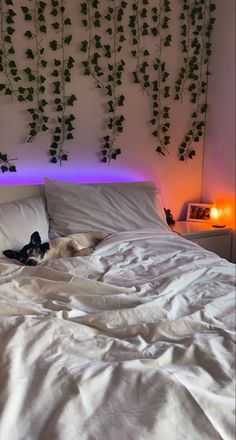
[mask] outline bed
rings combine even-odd
[[[45,179],[45,196],[38,195],[0,205],[0,250],[24,245],[32,232],[38,229],[43,240],[51,238],[88,230],[105,230],[111,234],[97,246],[94,254],[84,257],[62,258],[48,261],[33,267],[22,266],[19,262],[0,256],[0,331],[1,335],[0,372],[0,440],[58,440],[183,440],[229,440],[235,438],[235,388],[234,384],[235,360],[235,266],[227,261],[172,232],[166,223],[159,192],[151,182],[89,185],[72,184]]]

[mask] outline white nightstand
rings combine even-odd
[[[223,228],[214,228],[211,224],[202,222],[196,222],[178,221],[170,228],[175,232],[183,237],[196,243],[202,247],[217,254],[221,257],[231,261],[231,251],[232,229],[227,227]]]

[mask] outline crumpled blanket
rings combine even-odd
[[[0,258],[0,440],[12,440],[60,439],[65,440],[203,440],[234,439],[235,419],[235,266],[230,263],[171,232],[151,229],[114,234],[100,244],[91,256],[51,260],[34,267],[25,267],[12,260]]]

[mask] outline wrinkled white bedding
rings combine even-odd
[[[36,267],[25,267],[6,259],[0,259],[0,327],[1,337],[0,370],[0,440],[62,439],[67,440],[202,440],[234,439],[234,420],[235,391],[234,383],[235,269],[233,265],[173,233],[150,229],[114,235],[100,244],[91,256],[53,260]]]

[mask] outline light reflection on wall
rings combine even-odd
[[[110,168],[103,165],[103,167],[83,167],[83,170],[79,171],[75,171],[74,169],[66,170],[61,168],[52,172],[48,172],[42,169],[38,170],[37,169],[22,173],[22,172],[9,173],[0,174],[0,186],[9,185],[23,185],[40,184],[44,183],[44,178],[48,177],[56,180],[85,183],[91,183],[133,181],[137,181],[150,180],[143,174],[133,170],[126,169],[123,167],[119,169]]]

